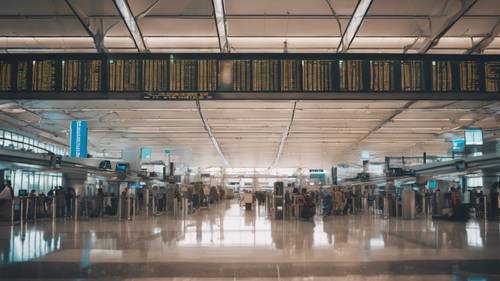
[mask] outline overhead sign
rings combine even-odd
[[[456,153],[461,153],[465,151],[465,140],[463,139],[456,139],[452,141],[452,151]]]
[[[362,151],[361,154],[361,160],[370,160],[370,155],[369,151]]]
[[[70,157],[79,158],[86,158],[88,153],[87,152],[88,125],[88,122],[83,120],[72,120],[70,126]]]
[[[312,174],[320,174],[325,173],[324,169],[309,169],[309,173]]]
[[[151,148],[150,148],[145,147],[141,148],[141,160],[151,160],[152,150]]]
[[[192,100],[207,99],[211,99],[213,98],[209,93],[205,92],[196,92],[191,93],[185,92],[152,92],[148,93],[144,93],[142,96],[143,99],[154,100]]]

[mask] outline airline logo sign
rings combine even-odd
[[[70,126],[70,157],[77,158],[87,158],[87,148],[88,126],[88,122],[83,120],[72,120]]]

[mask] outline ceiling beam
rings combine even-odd
[[[349,23],[342,36],[342,38],[337,48],[337,53],[342,53],[346,52],[349,48],[357,33],[362,23],[367,12],[373,1],[371,0],[359,0],[350,20]]]
[[[332,15],[328,14],[229,14],[225,13],[225,19],[289,19],[308,20],[331,19]],[[43,15],[31,14],[0,14],[0,20],[20,20],[24,19],[33,20],[41,19],[44,20],[73,18],[75,14],[47,14]],[[416,14],[412,15],[404,14],[369,14],[365,15],[365,19],[379,19],[402,20],[411,19],[428,20],[429,16],[425,14]],[[146,18],[165,19],[213,19],[213,14],[160,14],[156,13],[152,15],[145,15]],[[97,15],[87,16],[92,19],[117,20],[121,20],[120,15],[104,14]],[[465,15],[461,18],[472,19],[494,19],[498,18],[498,15],[478,14],[472,15]],[[339,19],[348,20],[351,18],[352,14],[335,14]]]
[[[478,54],[483,53],[486,48],[493,42],[498,35],[500,35],[500,17],[492,29],[486,36],[476,43],[469,49],[464,53],[466,54]]]
[[[127,28],[133,40],[136,47],[140,53],[148,52],[149,51],[146,46],[145,42],[140,29],[137,23],[137,21],[132,12],[129,5],[127,0],[112,0],[115,6],[119,12],[121,17]]]
[[[431,27],[431,33],[430,35],[423,44],[421,48],[419,49],[419,53],[425,53],[438,44],[439,40],[447,33],[449,29],[469,11],[479,0],[460,0],[461,5],[459,10],[447,18],[442,18],[443,22],[434,32]]]
[[[212,0],[213,11],[213,15],[215,22],[217,33],[219,43],[220,53],[226,53],[230,52],[230,48],[228,40],[228,35],[226,26],[226,22],[224,4],[224,0]]]
[[[368,138],[374,133],[383,127],[387,124],[393,121],[395,117],[402,113],[416,103],[416,101],[410,101],[400,108],[394,111],[391,115],[386,118],[385,118],[360,138],[352,145],[351,145],[345,149],[342,153],[342,155],[345,155],[351,153],[356,150],[361,143],[362,142]]]
[[[287,137],[289,136],[291,127],[294,120],[294,117],[296,109],[297,101],[294,102],[294,103],[292,112],[289,124],[288,125],[282,135],[282,137],[280,141],[277,153],[271,166],[271,168],[276,167],[278,163],[282,153],[284,146],[286,142]]]
[[[199,101],[200,100],[196,100],[196,104],[200,118],[207,133],[218,154],[219,154],[225,167],[229,166],[229,163],[223,152],[219,143],[213,134],[208,122],[204,116],[202,112],[201,105]]]
[[[104,45],[104,39],[105,33],[103,30],[103,23],[101,18],[100,20],[100,24],[92,24],[93,19],[89,17],[77,6],[70,0],[64,0],[73,13],[77,18],[85,30],[92,38],[94,42],[95,47],[98,53],[106,53],[107,51]]]

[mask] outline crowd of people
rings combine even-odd
[[[323,199],[323,215],[328,216],[333,214],[338,215],[343,215],[353,211],[353,196],[356,196],[356,194],[353,195],[352,189],[346,188],[342,188],[336,187],[331,189],[331,191],[325,191]]]
[[[46,193],[32,189],[26,196],[18,196],[19,207],[14,208],[14,215],[12,213],[12,206],[15,196],[11,182],[7,180],[0,194],[0,216],[2,220],[10,220],[12,215],[14,216],[14,219],[20,219],[21,214],[23,214],[23,219],[29,219],[49,217],[55,212],[55,217],[71,217],[75,215],[76,193],[75,188],[69,187],[55,186]],[[88,215],[95,216],[103,215],[103,207],[104,195],[102,188],[98,188],[95,200],[97,203],[93,213]],[[84,206],[80,205],[84,211],[89,209]],[[87,203],[83,199],[80,204]]]

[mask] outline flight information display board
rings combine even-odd
[[[21,55],[1,54],[0,59],[0,92],[23,93],[60,93],[59,97],[64,98],[64,94],[83,93],[88,97],[93,93],[140,93],[141,99],[159,99],[178,100],[205,99],[213,97],[212,93],[324,93],[333,95],[340,93],[467,93],[472,99],[476,93],[492,93],[491,97],[500,92],[500,56],[421,55],[339,54],[73,54]]]

